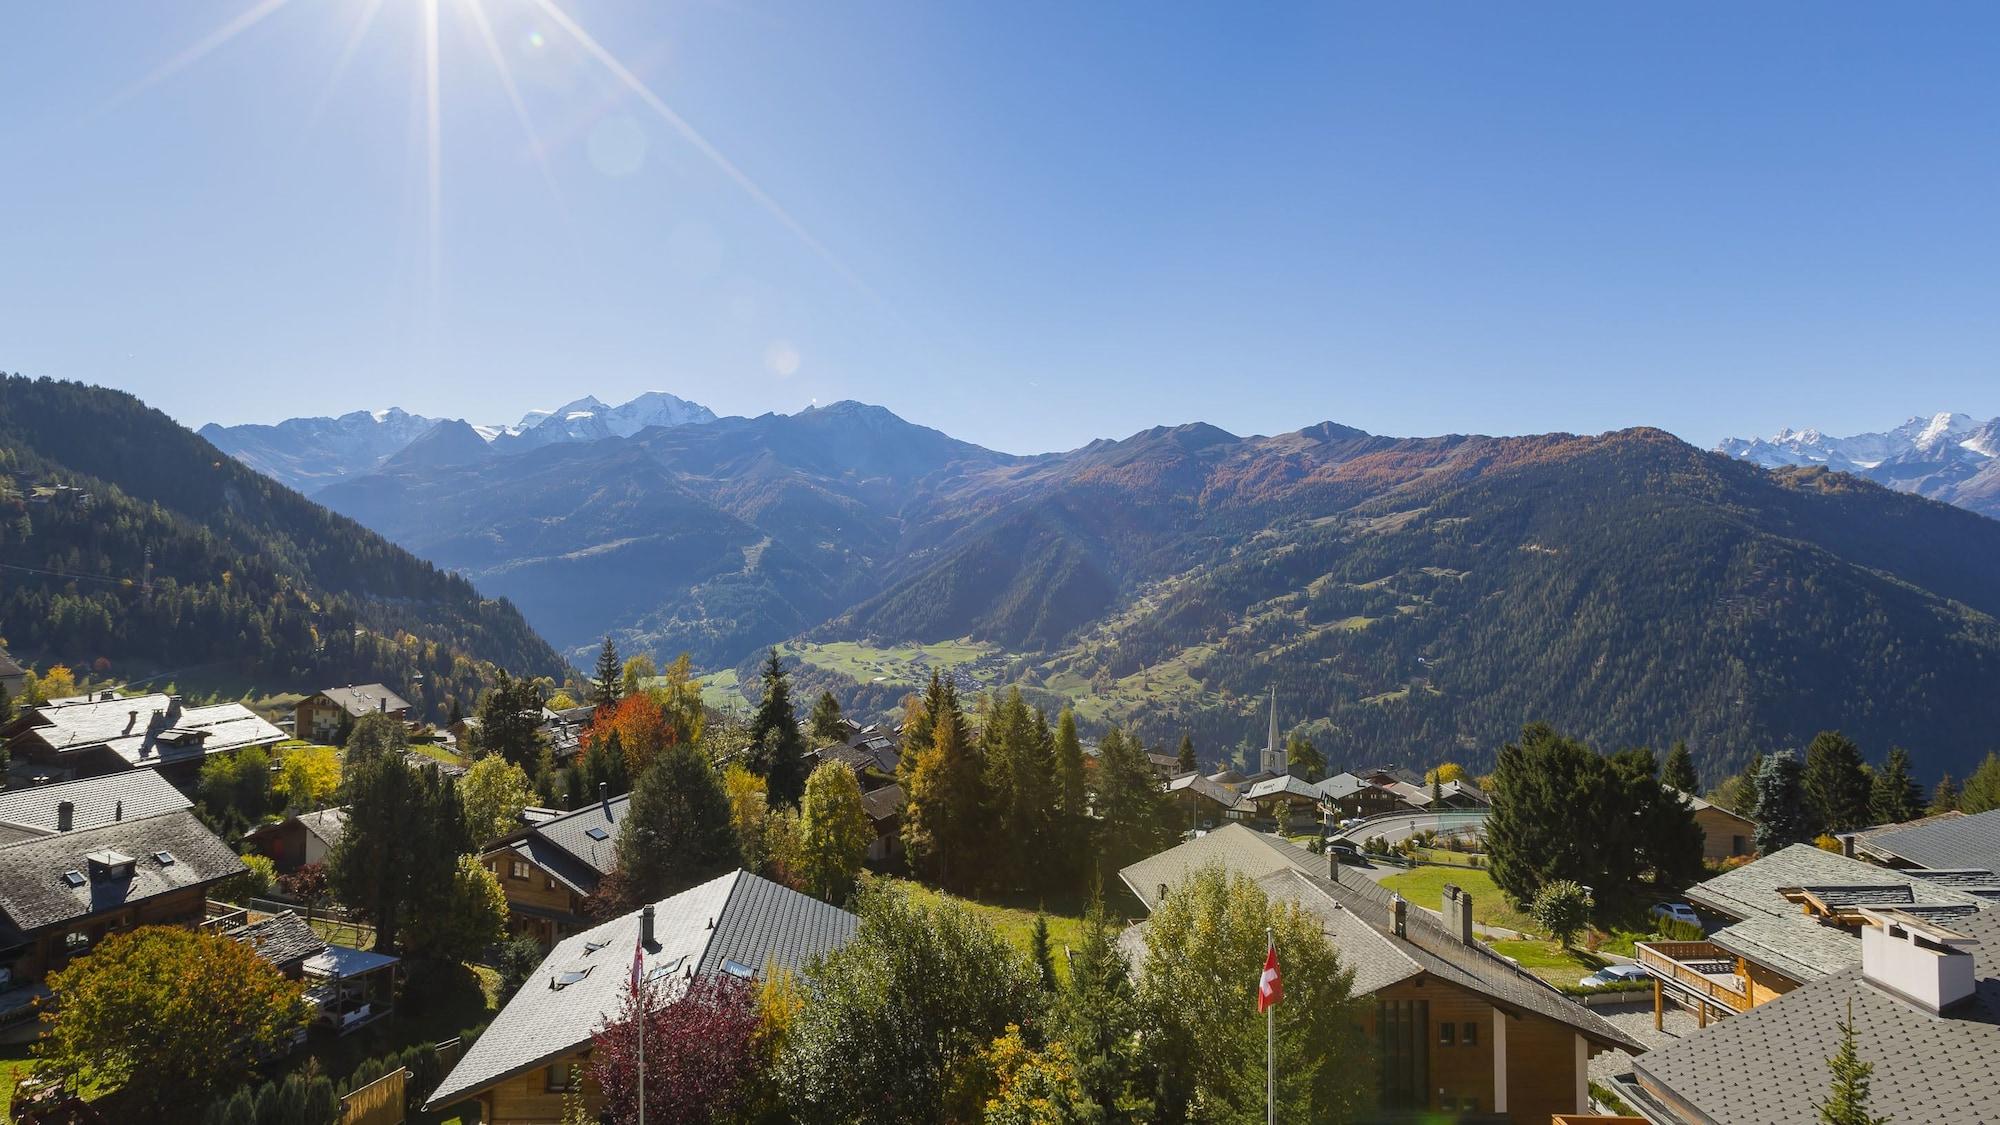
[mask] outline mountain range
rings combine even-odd
[[[446,421],[391,408],[382,410],[356,411],[334,417],[293,418],[274,424],[204,425],[198,433],[219,449],[264,474],[308,495],[345,478],[372,472]],[[469,425],[459,422],[466,432],[502,451],[516,452],[545,445],[630,436],[648,427],[706,423],[716,419],[710,409],[663,392],[648,392],[614,408],[589,395],[552,410],[531,410],[515,425]]]
[[[1913,492],[2000,519],[2000,418],[1982,420],[1963,414],[1950,412],[1912,417],[1892,430],[1834,438],[1814,429],[1785,429],[1769,438],[1725,439],[1716,446],[1716,451],[1770,468],[1811,465],[1851,473],[1900,491]]]
[[[73,383],[12,377],[0,378],[0,634],[16,656],[40,664],[66,662],[98,677],[182,685],[198,694],[263,695],[379,681],[407,694],[426,714],[441,720],[454,700],[468,711],[499,670],[563,680],[571,669],[507,602],[483,597],[473,586],[217,452],[211,444],[126,393]]]
[[[627,652],[681,653],[746,685],[761,650],[780,643],[808,692],[827,686],[854,712],[888,716],[927,669],[952,664],[979,686],[1019,685],[1040,704],[1074,703],[1089,726],[1118,720],[1156,743],[1190,732],[1210,758],[1262,736],[1258,699],[1275,686],[1283,711],[1338,762],[1459,760],[1478,768],[1523,721],[1543,718],[1604,748],[1688,739],[1709,779],[1830,726],[1845,729],[1879,758],[1892,742],[1909,746],[1927,771],[1962,771],[1990,748],[2000,713],[2000,522],[1813,465],[1767,469],[1642,428],[1601,435],[1383,437],[1329,422],[1274,436],[1238,436],[1205,424],[1156,428],[1063,453],[1021,457],[986,450],[865,404],[844,402],[791,415],[727,418],[526,447],[443,423],[367,471],[324,486],[315,498],[515,605],[560,650],[581,661],[607,633]]]

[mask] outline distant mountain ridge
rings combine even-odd
[[[483,597],[472,585],[225,456],[206,441],[125,393],[80,384],[12,376],[0,380],[0,635],[24,658],[89,666],[102,659],[113,676],[151,675],[235,693],[309,691],[333,684],[381,681],[405,693],[427,717],[442,720],[453,699],[468,712],[499,670],[563,680],[572,670],[507,602]]]
[[[1892,430],[1834,438],[1816,429],[1785,429],[1769,438],[1726,439],[1717,444],[1716,451],[1766,467],[1817,466],[1857,475],[1900,491],[1913,492],[2000,519],[2000,417],[1983,421],[1963,413],[1947,412],[1913,417]]]
[[[397,409],[352,412],[336,417],[298,417],[270,425],[205,425],[197,432],[218,448],[269,477],[309,494],[345,479],[375,471],[444,424],[453,429],[436,443],[451,442],[455,462],[472,455],[461,439],[466,432],[504,451],[516,452],[544,445],[628,437],[648,427],[704,424],[717,418],[707,407],[664,392],[651,391],[618,406],[608,406],[594,396],[586,396],[555,409],[530,411],[516,425],[470,425],[459,419],[431,418]],[[437,448],[420,456],[437,457]]]
[[[1526,719],[1543,718],[1605,747],[1689,739],[1710,776],[1741,765],[1757,750],[1802,745],[1820,727],[1844,727],[1878,755],[1892,742],[1911,747],[1926,771],[1963,768],[1987,749],[2000,701],[1985,685],[2000,668],[2000,523],[1811,465],[1765,470],[1644,429],[1601,435],[1385,437],[1329,422],[1278,435],[1240,437],[1204,423],[1158,427],[1062,453],[1020,458],[983,449],[865,404],[844,402],[791,415],[733,418],[507,452],[495,441],[477,462],[413,456],[323,490],[322,501],[510,601],[575,661],[610,632],[625,652],[692,653],[699,666],[746,672],[764,646],[792,641],[804,690],[827,687],[860,713],[892,713],[910,683],[882,663],[918,644],[988,654],[983,683],[1018,684],[1048,705],[1090,697],[1087,722],[1124,721],[1150,740],[1228,747],[1261,727],[1253,703],[1270,689],[1335,761],[1455,759],[1477,766]]]

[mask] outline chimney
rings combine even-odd
[[[1443,900],[1442,911],[1447,929],[1464,944],[1470,946],[1475,943],[1472,904],[1472,896],[1454,884],[1446,884],[1443,890]]]
[[[74,802],[67,800],[58,802],[57,811],[57,832],[67,832],[72,830],[74,819]]]
[[[1340,863],[1338,850],[1331,845],[1326,845],[1325,852],[1328,862],[1328,877],[1332,882],[1339,882]]]
[[[599,793],[600,803],[608,809],[609,793],[609,787],[608,782],[600,781],[599,786]]]
[[[1864,980],[1935,1015],[1974,996],[1978,983],[1973,954],[1957,946],[1972,940],[1963,934],[1897,910],[1876,911],[1863,908],[1866,923],[1862,929],[1862,967]]]
[[[378,713],[386,713],[386,697],[378,698]]]
[[[1162,882],[1158,885],[1156,902],[1163,902],[1168,896],[1169,888],[1167,883]]]
[[[123,803],[121,798],[115,802],[114,809],[114,822],[122,822],[123,816]]]
[[[1843,856],[1850,859],[1857,858],[1855,853],[1856,845],[1856,834],[1848,833],[1839,837]]]
[[[655,909],[653,905],[649,904],[642,909],[641,916],[641,943],[649,947],[654,944],[654,927]]]
[[[124,731],[128,734],[136,727],[139,713],[136,708],[128,711],[128,723]]]
[[[1398,893],[1392,900],[1393,926],[1395,935],[1399,937],[1407,937],[1407,901]]]

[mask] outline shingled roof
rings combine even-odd
[[[1990,872],[2000,872],[2000,809],[1977,814],[1933,819],[1922,822],[1873,830],[1856,834],[1856,848],[1886,861],[1926,869],[1953,870],[1981,869]]]
[[[20,737],[34,740],[56,756],[103,747],[134,767],[155,766],[283,740],[285,734],[238,702],[202,707],[184,707],[178,698],[164,694],[124,697],[109,693],[60,701],[31,709]]]
[[[1971,937],[1977,984],[1973,997],[1941,1014],[1932,1013],[1867,981],[1858,965],[1821,978],[1634,1061],[1637,1083],[1621,1082],[1621,1094],[1657,1121],[1744,1125],[1813,1120],[1816,1101],[1826,1099],[1831,1079],[1826,1063],[1841,1047],[1840,1024],[1852,1016],[1858,1054],[1873,1066],[1868,1110],[1898,1122],[1955,1125],[2000,1121],[2000,964],[2000,914],[1984,911],[1950,920],[1949,927]]]
[[[588,803],[580,808],[531,824],[487,845],[487,852],[506,847],[545,870],[574,891],[583,894],[595,893],[600,879],[616,867],[616,842],[629,802],[629,794]]]
[[[179,810],[158,815],[28,840],[0,848],[0,919],[13,931],[26,934],[131,905],[189,887],[204,886],[244,871],[243,861],[189,811]],[[133,858],[133,874],[124,878],[92,878],[87,854],[107,849]]]
[[[376,683],[323,689],[318,694],[339,706],[351,716],[357,718],[373,713],[403,711],[410,709],[409,703],[383,684]]]
[[[1257,831],[1235,822],[1125,867],[1118,874],[1149,911],[1157,907],[1160,886],[1173,887],[1200,868],[1217,862],[1232,872],[1255,879],[1289,867],[1310,873],[1321,868],[1324,860],[1277,837]]]
[[[280,968],[296,963],[302,964],[305,960],[325,950],[328,943],[302,919],[290,911],[284,911],[229,931],[227,936],[239,942],[251,945],[262,959]]]
[[[637,910],[561,941],[429,1098],[426,1109],[442,1108],[578,1050],[619,1010],[628,990],[634,950],[641,931],[641,913]],[[810,960],[848,943],[859,925],[855,915],[740,869],[659,902],[655,907],[655,942],[643,955],[646,979],[674,982],[741,967],[761,974],[769,966],[796,972]]]
[[[0,792],[0,845],[56,832],[58,827],[59,807],[65,800],[72,805],[71,830],[92,828],[119,820],[133,820],[190,808],[193,802],[154,769],[140,769],[75,781]]]

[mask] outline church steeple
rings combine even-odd
[[[1287,771],[1286,751],[1280,742],[1275,693],[1275,685],[1270,690],[1270,708],[1268,741],[1260,762],[1261,771],[1273,774],[1281,774]]]

